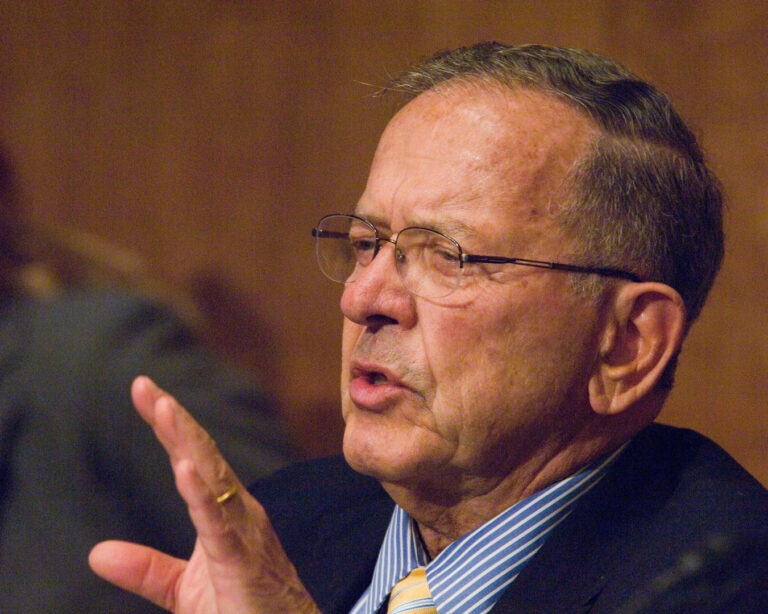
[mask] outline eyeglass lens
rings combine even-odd
[[[435,231],[421,228],[406,228],[397,235],[394,255],[396,267],[405,286],[413,294],[427,298],[440,298],[448,295],[458,287],[462,271],[459,247],[454,241]],[[348,283],[355,280],[360,268],[368,265],[376,255],[382,242],[389,240],[377,236],[375,228],[359,218],[343,215],[331,215],[322,219],[316,228],[317,256],[321,270],[328,277],[336,282]]]

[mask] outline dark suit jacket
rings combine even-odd
[[[186,510],[176,490],[167,456],[133,408],[128,391],[133,377],[146,373],[176,396],[211,433],[242,479],[256,479],[287,463],[287,444],[271,412],[269,399],[253,384],[216,364],[172,315],[150,302],[112,291],[81,291],[68,294],[50,302],[8,301],[0,305],[0,613],[9,614],[155,613],[161,610],[99,579],[87,566],[88,551],[99,541],[110,538],[126,539],[155,546],[179,556],[189,556],[195,535]]]
[[[647,589],[660,572],[676,565],[680,555],[714,533],[736,534],[765,531],[768,520],[768,492],[713,442],[691,431],[653,424],[634,439],[602,480],[555,531],[497,603],[492,612],[528,614],[615,613],[635,595]],[[325,614],[347,613],[369,584],[378,552],[394,504],[375,481],[353,473],[340,458],[331,458],[291,468],[254,487],[255,496],[263,503],[298,573]],[[768,565],[768,552],[760,557],[760,565]]]

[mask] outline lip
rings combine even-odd
[[[372,363],[365,363],[357,361],[351,365],[349,387],[348,391],[351,401],[359,408],[374,412],[381,412],[385,410],[405,394],[412,390],[396,375],[386,367]],[[384,382],[374,383],[374,381],[384,378]]]

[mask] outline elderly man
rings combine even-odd
[[[648,586],[656,574],[712,533],[760,530],[768,517],[768,493],[717,446],[692,432],[651,425],[668,393],[679,348],[713,281],[722,255],[721,197],[692,135],[663,96],[613,62],[586,52],[537,46],[511,47],[483,44],[439,55],[404,74],[389,87],[410,97],[382,134],[365,191],[351,214],[326,215],[314,230],[322,272],[345,285],[341,303],[344,320],[341,380],[345,462],[329,459],[292,468],[254,489],[255,499],[240,484],[207,437],[172,398],[143,377],[133,384],[134,402],[166,448],[200,539],[190,560],[184,562],[135,545],[107,542],[94,548],[90,561],[97,573],[176,612],[613,612]]]

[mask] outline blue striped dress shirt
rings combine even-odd
[[[517,503],[486,523],[451,544],[431,561],[419,538],[416,524],[399,505],[395,508],[378,557],[371,584],[349,614],[376,614],[386,600],[393,586],[416,567],[425,567],[428,583],[434,604],[440,614],[484,614],[491,609],[504,591],[538,550],[552,531],[574,508],[577,501],[601,479],[624,446],[614,453],[595,462],[579,472]]]

